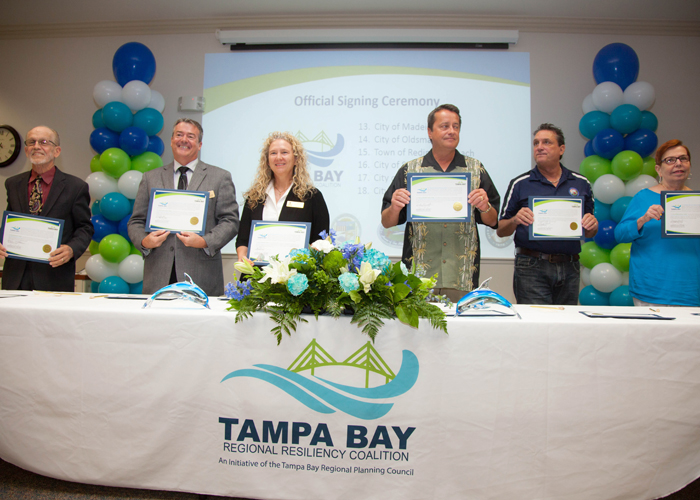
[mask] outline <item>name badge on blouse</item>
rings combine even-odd
[[[304,202],[296,201],[287,201],[287,206],[291,208],[296,208],[303,209],[304,207]]]

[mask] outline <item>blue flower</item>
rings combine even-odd
[[[353,273],[343,273],[338,278],[340,285],[344,292],[348,293],[352,291],[358,290],[360,286],[358,276]]]
[[[345,242],[340,248],[343,257],[348,263],[349,270],[355,272],[360,268],[363,256],[365,252],[365,247],[362,243],[354,244],[349,242]]]
[[[331,242],[335,247],[336,243],[336,239],[337,233],[334,229],[330,229],[330,240]],[[329,234],[327,231],[323,230],[319,235],[320,239],[324,240],[328,238]]]
[[[289,256],[293,258],[297,256],[309,256],[311,255],[309,250],[305,248],[301,249],[291,249],[288,255]]]
[[[230,299],[233,299],[239,301],[251,294],[252,288],[252,284],[248,281],[243,282],[237,281],[234,283],[228,283],[225,288],[225,296]]]
[[[361,262],[366,262],[370,264],[374,270],[379,270],[385,272],[390,268],[391,262],[389,258],[382,252],[372,248],[370,248],[364,252],[364,255]]]
[[[307,276],[301,273],[297,273],[290,277],[287,281],[287,289],[292,295],[297,296],[301,295],[308,287],[308,280]]]

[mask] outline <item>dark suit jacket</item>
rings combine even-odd
[[[140,184],[133,208],[133,213],[128,224],[128,232],[131,240],[144,254],[144,270],[143,293],[150,294],[169,284],[169,278],[175,261],[178,281],[183,281],[185,272],[209,295],[224,295],[224,283],[222,261],[220,250],[235,237],[238,229],[238,206],[231,174],[227,171],[199,161],[188,185],[188,190],[210,192],[204,238],[211,256],[202,249],[186,247],[174,234],[170,234],[160,247],[149,250],[142,248],[141,242],[146,236],[145,228],[151,189],[175,189],[173,163],[145,173]]]
[[[311,222],[310,244],[319,239],[319,233],[324,230],[328,232],[330,223],[329,218],[329,213],[323,196],[320,191],[314,190],[311,198],[305,201],[303,208],[293,208],[288,205],[289,201],[300,201],[291,189],[280,213],[279,221],[296,222]],[[264,204],[259,204],[253,209],[246,203],[243,210],[238,236],[236,242],[236,247],[245,246],[249,245],[250,232],[253,220],[263,220],[263,214]]]
[[[64,173],[57,168],[53,183],[40,215],[63,220],[64,224],[61,243],[70,246],[73,251],[73,258],[63,265],[53,268],[48,264],[32,263],[28,266],[28,261],[9,258],[5,261],[3,270],[2,289],[18,289],[25,270],[33,273],[34,289],[52,291],[74,291],[76,261],[86,250],[94,232],[90,218],[91,214],[89,205],[90,201],[89,189],[87,183],[75,176]],[[21,213],[29,213],[28,186],[31,170],[8,178],[5,183],[8,201],[6,210]]]

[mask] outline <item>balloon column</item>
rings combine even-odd
[[[92,292],[109,293],[141,293],[143,277],[143,258],[140,252],[129,240],[127,225],[143,173],[162,166],[163,141],[158,136],[163,127],[164,98],[159,92],[150,89],[149,85],[155,74],[156,67],[154,54],[144,45],[134,41],[119,47],[113,58],[113,71],[116,81],[107,80],[99,82],[94,88],[93,97],[99,109],[91,116],[95,129],[90,136],[90,145],[97,152],[90,165],[92,173],[86,178],[92,199],[92,220],[95,230],[89,249],[91,256],[86,263],[86,271],[93,283]]]
[[[591,94],[585,98],[582,105],[584,114],[579,123],[579,130],[589,141],[584,149],[586,157],[580,165],[580,172],[592,183],[595,200],[595,215],[599,222],[599,230],[594,239],[583,244],[581,256],[583,288],[578,301],[583,305],[599,305],[632,306],[633,302],[628,290],[629,274],[630,243],[616,243],[614,232],[631,199],[639,190],[656,185],[655,161],[651,156],[657,148],[656,130],[658,125],[657,117],[649,109],[655,101],[654,88],[647,82],[636,81],[639,73],[639,60],[633,48],[621,43],[613,43],[602,48],[593,61],[593,72],[597,85]]]

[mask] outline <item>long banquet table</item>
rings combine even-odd
[[[509,499],[652,499],[674,492],[700,476],[700,317],[696,309],[661,309],[661,314],[677,318],[670,321],[586,318],[577,306],[555,309],[516,306],[521,318],[450,318],[447,336],[423,323],[417,331],[395,321],[386,324],[373,345],[348,318],[312,317],[278,346],[269,331],[274,323],[263,313],[238,323],[223,301],[213,300],[209,310],[171,300],[142,310],[143,302],[85,295],[34,294],[0,299],[0,457],[23,468],[59,479],[95,484],[182,491],[260,499]],[[582,308],[609,312],[614,308]]]

